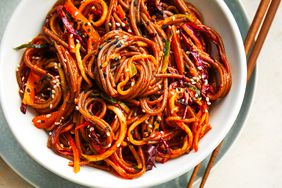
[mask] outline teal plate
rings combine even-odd
[[[84,186],[79,185],[64,179],[49,171],[33,160],[21,147],[12,134],[3,115],[2,109],[0,107],[0,130],[1,134],[0,141],[0,150],[1,156],[10,167],[23,178],[32,185],[36,187],[54,187],[67,188],[72,187],[83,188]],[[256,70],[254,73],[247,86],[242,107],[241,106],[240,112],[236,120],[231,129],[225,138],[224,143],[216,161],[216,165],[220,161],[225,154],[230,148],[238,136],[243,126],[248,114],[253,98],[256,80]],[[239,0],[224,0],[233,14],[240,29],[243,40],[244,39],[248,30],[249,24],[246,14]],[[2,36],[5,27],[13,11],[20,0],[0,1],[0,36]],[[161,185],[155,186],[152,188],[185,188],[192,172],[191,171],[171,181]],[[203,175],[209,158],[208,158],[202,162],[202,167],[199,171],[196,181],[200,179]]]

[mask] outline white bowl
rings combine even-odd
[[[22,0],[10,20],[2,40],[0,59],[0,95],[3,109],[5,116],[12,131],[18,141],[29,155],[39,163],[51,171],[71,181],[87,186],[124,188],[147,187],[163,183],[173,179],[183,174],[191,169],[206,157],[220,142],[225,136],[233,124],[239,112],[242,103],[245,90],[246,80],[246,65],[244,49],[239,30],[231,13],[223,0],[189,0],[203,13],[206,24],[216,29],[222,36],[225,46],[233,78],[233,83],[230,92],[213,110],[211,114],[211,123],[213,128],[200,142],[198,152],[194,152],[163,164],[158,164],[156,168],[145,173],[142,177],[131,180],[127,180],[119,178],[109,173],[89,167],[82,167],[80,173],[74,174],[72,168],[68,166],[68,160],[57,155],[47,148],[47,135],[43,131],[36,128],[32,125],[32,114],[23,115],[20,111],[20,98],[18,94],[18,88],[16,80],[15,71],[23,52],[14,51],[13,48],[34,38],[39,32],[44,19],[47,13],[55,2],[55,0]]]

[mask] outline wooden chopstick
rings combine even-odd
[[[249,61],[248,59],[247,74],[247,80],[249,80],[251,76],[253,71],[256,64],[257,59],[260,53],[262,47],[265,41],[267,35],[272,24],[273,20],[275,16],[279,6],[281,2],[281,0],[272,0],[272,1],[269,8],[262,25],[256,41],[254,45],[253,49],[250,54]]]
[[[254,41],[257,33],[259,29],[264,17],[265,17],[265,14],[270,4],[270,1],[272,0],[261,0],[261,1],[259,5],[258,9],[255,15],[251,25],[250,26],[248,33],[245,39],[244,45],[245,47],[245,51],[246,55],[248,55],[252,45],[254,44]]]
[[[280,4],[281,0],[261,0],[260,4],[249,30],[244,44],[247,58],[249,53],[251,54],[248,61],[247,70],[248,74],[247,75],[247,81],[251,76],[253,71],[258,57],[269,30],[277,11]],[[215,149],[212,154],[209,160],[208,165],[206,169],[199,188],[203,188],[206,182],[209,175],[211,169],[223,144],[223,140]],[[193,172],[187,185],[187,188],[191,188],[198,172],[202,164],[202,162],[195,167]],[[260,26],[261,28],[256,41],[255,43],[255,38],[259,30]],[[265,19],[261,27],[261,24],[264,17]],[[252,50],[250,53],[252,45],[254,45]]]

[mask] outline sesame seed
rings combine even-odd
[[[108,25],[111,27],[112,25],[109,21]]]
[[[136,84],[133,82],[131,82],[131,86],[134,86]]]
[[[52,134],[52,132],[49,132],[50,137]]]
[[[24,93],[23,90],[19,90],[20,93]]]
[[[127,29],[129,30],[127,31],[131,33],[133,31],[131,29]]]
[[[55,90],[50,91],[54,94],[55,94]]]
[[[67,60],[65,59],[62,60],[65,62],[67,62]]]
[[[90,127],[89,131],[92,131],[90,132],[94,131],[94,127]]]
[[[59,145],[62,147],[64,147],[64,145],[62,144]]]
[[[118,22],[116,22],[116,26],[119,27],[120,27],[120,23]]]
[[[119,144],[118,142],[117,147],[120,147],[120,143]]]
[[[109,136],[110,136],[110,132],[106,132],[106,135]]]
[[[19,67],[18,68],[17,66],[16,71],[19,71]]]
[[[125,34],[123,37],[123,39],[127,39],[128,38]]]
[[[71,39],[73,36],[73,34],[70,34]]]
[[[87,22],[88,26],[90,26],[92,24],[89,22]]]
[[[196,84],[196,82],[194,81],[190,82],[193,84]]]
[[[162,120],[161,116],[158,116],[157,118],[158,120]]]
[[[206,108],[205,110],[206,114],[208,111]]]
[[[143,108],[142,111],[144,114],[146,112]]]
[[[177,29],[176,34],[179,34],[181,32],[178,30]]]
[[[24,81],[25,77],[24,76],[20,79],[23,81]]]
[[[53,94],[52,93],[51,98],[54,99],[55,95]]]
[[[173,15],[172,20],[175,21],[175,16],[174,17]]]
[[[50,118],[51,116],[51,114],[47,114],[46,117],[46,118]]]
[[[153,127],[152,124],[149,124],[148,127],[151,128]]]
[[[53,108],[53,104],[51,104],[49,106],[51,110]]]
[[[77,16],[78,15],[78,11],[76,11],[74,15]]]
[[[79,107],[77,106],[74,108],[77,110],[79,110]]]
[[[97,8],[94,6],[91,7],[92,11],[93,10]]]
[[[145,120],[145,123],[148,124],[149,124],[148,120]]]
[[[197,98],[199,96],[196,92],[195,97]]]
[[[38,123],[39,123],[42,121],[40,120],[35,121]]]
[[[205,80],[204,83],[204,85],[208,85],[208,80]]]
[[[69,47],[73,49],[75,47],[73,45],[69,45],[71,46]]]
[[[137,112],[136,113],[135,111],[134,116],[137,116]]]
[[[209,97],[206,97],[206,101],[209,102]]]
[[[202,70],[202,67],[198,66],[198,68],[197,66],[198,70]]]
[[[109,147],[107,148],[111,147],[111,143],[109,143],[107,147]]]
[[[116,34],[115,38],[119,38],[118,34],[117,36]]]
[[[160,131],[160,134],[164,134],[164,132],[162,131]]]
[[[60,122],[56,122],[53,124],[57,125],[60,125]]]
[[[91,138],[91,135],[89,134],[88,133],[88,137]]]
[[[211,102],[207,102],[207,105],[211,105]]]
[[[79,43],[79,40],[77,39],[76,38],[76,42]]]
[[[122,22],[122,27],[125,27],[126,25],[126,24]]]

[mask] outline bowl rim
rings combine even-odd
[[[236,118],[238,114],[242,104],[245,92],[246,84],[246,79],[244,79],[246,76],[246,68],[241,68],[242,74],[240,81],[240,92],[238,97],[239,99],[237,103],[241,105],[236,105],[236,109],[233,109],[233,112],[231,120],[227,123],[230,124],[229,128],[225,128],[217,138],[218,138],[217,142],[214,141],[209,147],[209,149],[206,149],[202,156],[197,159],[195,163],[196,164],[203,160],[203,159],[209,155],[208,151],[212,151],[220,142],[224,137],[230,129]],[[236,40],[238,48],[240,63],[245,67],[246,63],[244,48],[241,39],[240,31],[234,18],[231,12],[228,7],[224,1],[214,1],[218,6],[223,11],[226,16],[228,21],[230,24],[233,31],[234,37]],[[56,171],[51,167],[43,163],[35,156],[25,147],[21,143],[19,139],[13,130],[12,126],[10,126],[11,122],[9,113],[7,110],[5,105],[1,102],[4,101],[4,91],[1,85],[4,82],[0,80],[0,103],[3,110],[3,113],[7,121],[12,133],[21,146],[29,155],[33,159],[47,169],[53,172],[62,177],[73,181],[66,176]],[[7,33],[7,28],[11,27],[11,20],[15,19],[17,13],[28,0],[22,0],[16,8],[13,13],[5,29],[2,39],[0,49],[0,68],[1,66],[3,57],[3,49],[5,48],[4,44],[6,43]],[[166,182],[179,176],[190,170],[186,168],[182,168],[172,175],[171,175],[169,179],[162,179],[154,180],[138,187],[144,187],[151,186]],[[84,182],[74,181],[75,182],[80,184],[89,186],[93,186],[92,184],[88,184]],[[127,187],[122,185],[118,185],[117,187]],[[107,187],[106,185],[102,187]]]

